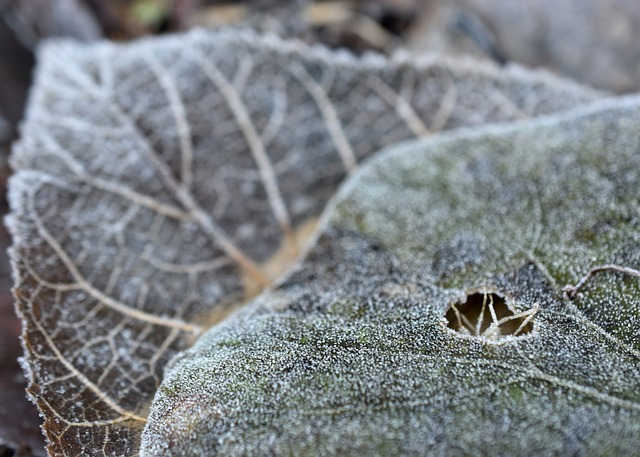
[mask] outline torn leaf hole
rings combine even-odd
[[[538,310],[537,303],[530,309],[526,311],[515,313],[507,306],[503,297],[496,293],[479,292],[468,295],[463,303],[457,302],[452,304],[445,316],[448,327],[462,334],[495,340],[509,336],[520,336],[530,333],[533,329],[533,319]]]

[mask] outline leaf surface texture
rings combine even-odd
[[[362,168],[339,193],[322,234],[307,258],[282,285],[261,295],[251,306],[210,330],[196,345],[173,360],[156,395],[142,442],[142,455],[565,455],[633,455],[640,444],[640,248],[640,215],[635,184],[640,178],[639,98],[605,103],[570,115],[517,125],[481,129],[391,148]],[[514,313],[537,308],[532,333],[493,340],[454,332],[442,321],[450,305],[476,291],[499,292]],[[595,274],[572,301],[562,293],[564,284],[576,284],[594,265],[623,264],[634,275],[612,270]]]
[[[238,303],[244,302],[283,273],[306,243],[310,229],[340,182],[374,151],[401,140],[427,136],[441,130],[523,118],[563,110],[599,98],[599,94],[567,82],[514,67],[504,70],[467,61],[462,63],[429,57],[417,61],[399,56],[390,61],[375,55],[363,59],[244,32],[194,32],[183,36],[144,40],[130,45],[102,44],[83,46],[68,42],[48,43],[40,53],[36,81],[20,141],[11,160],[16,173],[11,182],[13,252],[18,308],[24,322],[25,367],[30,379],[29,393],[44,415],[50,453],[63,455],[92,454],[118,455],[135,453],[152,396],[160,383],[165,363]]]

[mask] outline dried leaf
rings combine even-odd
[[[19,341],[21,324],[15,312],[13,295],[11,294],[12,280],[7,250],[10,244],[9,236],[4,227],[0,227],[0,456],[21,456],[25,457],[33,455],[38,456],[45,455],[44,446],[45,441],[40,431],[39,426],[42,422],[33,404],[26,399],[25,392],[26,382],[18,360],[23,351]],[[5,216],[8,211],[7,205],[3,201],[0,205],[0,215]],[[6,180],[4,163],[0,163],[0,181]]]
[[[87,7],[79,0],[3,0],[2,15],[5,22],[12,28],[18,39],[29,49],[35,49],[39,42],[45,38],[60,37],[70,37],[83,41],[92,41],[100,38],[102,34],[99,26],[95,18]]]
[[[41,52],[37,79],[21,141],[12,157],[16,174],[11,183],[13,251],[18,307],[24,321],[25,365],[30,382],[29,393],[44,415],[50,452],[62,455],[93,454],[130,454],[136,450],[151,398],[160,382],[164,363],[222,317],[231,305],[244,302],[286,270],[305,243],[309,230],[343,177],[372,152],[390,144],[443,129],[508,120],[565,109],[595,99],[599,94],[565,82],[514,67],[504,72],[490,66],[432,59],[366,57],[362,59],[247,33],[197,31],[184,36],[142,41],[128,46],[104,43],[87,47],[71,43],[51,43]]]
[[[570,0],[559,2],[552,0],[523,0],[515,2],[508,0],[450,0],[439,2],[439,12],[415,30],[413,46],[419,51],[436,48],[448,54],[460,51],[487,55],[495,59],[515,61],[534,67],[541,66],[602,89],[618,92],[632,92],[640,89],[640,49],[637,44],[640,38],[640,9],[636,0]]]
[[[636,184],[640,179],[640,98],[605,103],[567,116],[513,126],[488,128],[395,147],[365,166],[341,191],[322,236],[303,264],[281,286],[260,296],[253,305],[216,327],[171,363],[154,401],[142,441],[143,455],[633,455],[640,444],[640,217]],[[500,294],[515,314],[535,310],[532,333],[493,338],[463,334],[448,328],[445,314],[451,305],[480,289]],[[624,264],[631,274],[611,269],[592,277],[573,301],[563,294],[563,284],[574,283],[596,264]]]
[[[20,327],[20,322],[15,314],[13,297],[10,292],[10,286],[3,284],[3,290],[0,294],[0,437],[0,456],[12,456],[12,450],[23,448],[25,457],[28,446],[34,450],[34,455],[39,456],[44,455],[44,439],[38,426],[41,421],[34,406],[25,397],[24,391],[26,383],[17,360],[22,351],[19,341]],[[3,271],[2,282],[10,282],[10,275],[4,276],[8,273]],[[9,243],[3,240],[2,243],[5,250]],[[2,259],[7,268],[9,264],[7,259]]]
[[[0,0],[0,186],[4,192],[7,177],[10,172],[7,161],[10,144],[16,138],[17,125],[22,117],[34,63],[31,51],[41,39],[53,36],[66,36],[81,40],[92,40],[100,36],[100,30],[94,18],[82,4],[75,0]],[[10,291],[12,283],[8,259],[0,254],[0,313],[5,328],[0,336],[0,455],[31,455],[30,448],[37,457],[44,454],[44,439],[38,427],[41,421],[34,406],[26,399],[24,391],[26,383],[17,360],[22,351],[15,331],[8,329],[20,329],[20,322],[14,312],[13,296]],[[5,252],[9,244],[8,236],[0,229],[0,251]],[[0,219],[7,214],[7,204],[0,204]]]
[[[307,0],[250,0],[245,2],[249,10],[249,15],[248,20],[255,30],[269,31],[280,35],[289,37],[301,34],[306,31],[308,25],[305,19],[305,9],[314,2]]]

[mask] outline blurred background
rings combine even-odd
[[[536,68],[540,67],[610,93],[634,93],[640,86],[640,2],[636,0],[331,0],[324,1],[288,0],[215,1],[209,0],[0,0],[0,217],[8,211],[5,195],[7,178],[12,174],[8,162],[11,145],[19,136],[19,127],[28,95],[38,46],[43,40],[61,37],[88,42],[103,39],[126,41],[145,36],[179,32],[194,27],[249,27],[335,48],[345,48],[357,54],[371,51],[388,54],[399,51],[417,54],[436,52],[454,56],[469,55],[501,65],[516,63]],[[39,429],[40,419],[35,408],[24,396],[25,380],[17,360],[22,352],[19,339],[20,324],[15,314],[11,292],[12,280],[7,251],[10,241],[4,226],[0,224],[0,457],[45,455],[43,438]]]

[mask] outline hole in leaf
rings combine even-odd
[[[512,312],[506,304],[504,298],[496,293],[483,292],[468,295],[466,301],[462,303],[453,303],[445,315],[449,328],[466,335],[482,337],[493,340],[499,339],[508,336],[519,336],[529,333],[533,330],[533,319],[538,310],[537,304],[527,311],[516,313]]]

